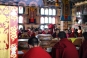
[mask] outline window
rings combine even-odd
[[[19,23],[23,23],[23,16],[19,16],[18,24]]]
[[[41,17],[40,22],[42,24],[44,24],[44,17]]]
[[[43,26],[46,28],[48,28],[48,25]]]
[[[24,12],[24,7],[23,6],[19,6],[18,9],[18,15],[19,13],[18,18],[18,28],[20,31],[20,28],[24,29],[23,22],[23,16],[22,16]]]
[[[49,24],[53,23],[52,22],[52,17],[49,17]]]
[[[49,15],[52,15],[52,9],[49,9]]]
[[[19,31],[22,27],[23,30],[23,25],[19,25],[19,29],[18,27]]]
[[[44,8],[41,8],[41,15],[44,15]]]
[[[24,10],[23,6],[19,6],[18,10],[19,14],[23,14]]]
[[[55,25],[55,17],[54,17],[51,19],[53,25],[54,23]]]
[[[76,16],[78,17],[81,17],[81,12],[76,12]]]
[[[45,15],[48,15],[48,9],[46,7],[45,11]]]
[[[55,20],[56,10],[55,8],[41,8],[40,12],[41,16],[40,21],[41,26],[40,27],[41,29],[48,28],[48,24],[55,24]]]
[[[44,28],[48,28],[48,25],[42,25],[41,24],[40,29],[44,30]]]
[[[57,10],[53,9],[53,15],[56,15],[56,11]]]
[[[43,23],[48,23],[48,17],[46,17],[44,18],[45,22]]]
[[[43,30],[44,29],[44,25],[41,25],[40,28],[41,29]]]

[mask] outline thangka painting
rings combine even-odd
[[[31,6],[30,8],[29,6],[29,23],[36,23],[36,21],[37,9],[35,6]]]
[[[17,28],[18,24],[17,26],[18,20],[17,22],[18,18],[18,8],[15,6],[10,6],[0,5],[0,58],[17,58],[18,57],[17,54],[17,44],[18,46],[17,41],[17,30],[18,26]]]
[[[61,20],[64,21],[71,21],[71,17],[70,12],[71,14],[70,9],[70,4],[68,0],[63,0],[63,4],[62,15]]]

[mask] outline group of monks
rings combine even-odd
[[[87,58],[87,32],[84,32],[82,35],[82,31],[81,28],[74,30],[76,29],[67,29],[63,31],[58,30],[60,29],[54,29],[53,31],[53,28],[51,28],[43,30],[39,29],[28,29],[27,32],[28,36],[30,37],[28,41],[29,48],[29,52],[28,50],[24,55],[23,58]],[[54,37],[53,38],[59,37],[58,38],[61,40],[57,42],[52,48],[51,54],[47,53],[42,47],[40,47],[38,38],[34,37],[39,34],[50,34]],[[84,38],[84,40],[82,44],[81,45],[79,50],[77,50],[75,45],[70,41],[66,38],[71,37],[76,37],[74,36],[79,37],[83,36]]]
[[[46,29],[42,30],[37,28],[32,28],[34,29],[30,28],[27,30],[26,29],[27,33],[28,38],[29,37],[33,37],[39,34],[51,34],[52,36],[53,32],[54,31],[50,31],[53,29]],[[19,30],[18,35],[19,36],[21,36],[22,35],[24,31]]]
[[[27,31],[27,36],[30,37],[35,36],[39,34],[51,34],[53,38],[59,37],[57,36],[60,30],[58,28],[54,29],[50,28],[42,30],[37,28],[29,28]],[[64,30],[66,33],[68,38],[69,37],[82,37],[82,30],[80,29],[76,29],[72,28],[70,29],[66,29]],[[18,32],[19,36],[24,33],[23,32],[22,30],[21,30],[19,30],[19,34]]]
[[[87,32],[84,32],[83,34],[84,40],[79,49],[78,51],[75,46],[72,42],[67,39],[67,35],[66,35],[65,31],[60,31],[58,34],[58,36],[60,40],[60,41],[55,44],[52,48],[51,54],[47,53],[42,47],[40,47],[38,38],[34,37],[30,37],[28,41],[29,47],[29,51],[26,52],[23,56],[23,58],[87,58]]]

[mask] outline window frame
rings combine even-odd
[[[22,16],[23,18],[24,21],[24,18],[23,16],[24,12],[25,9],[24,6],[18,6],[18,30],[20,30],[19,27],[19,25],[22,25],[23,26],[23,30],[24,30],[24,26],[23,22],[21,23],[19,23],[19,16]],[[19,10],[20,12],[19,7],[23,7],[23,13],[20,13],[19,14]]]
[[[52,24],[53,22],[52,22],[53,20],[52,19],[54,17],[56,22],[56,18],[55,17],[57,15],[57,11],[56,8],[42,7],[40,8],[40,15],[41,15],[41,17],[43,17],[44,18],[44,23],[41,23],[41,18],[40,18],[40,27],[41,25],[44,25],[45,28],[45,25]],[[51,9],[52,10],[52,14],[53,14],[53,11],[55,9],[55,15],[49,15],[49,9]],[[43,8],[44,9],[44,14],[41,14],[41,8]],[[48,23],[45,23],[45,17],[47,17],[48,18]],[[45,9],[48,9],[48,15],[45,14]],[[51,18],[51,21],[50,21],[49,17]],[[49,23],[49,22],[51,22]],[[43,21],[43,20],[42,21]],[[54,24],[55,24],[55,23]]]
[[[18,24],[18,30],[20,30],[19,27],[19,25],[22,25],[23,27],[23,31],[24,29],[24,25],[22,24]]]
[[[23,24],[23,22],[21,23],[19,23],[19,20],[22,20],[20,19],[19,18],[19,16],[22,16],[23,18],[22,22],[24,19],[24,18],[23,15],[19,15],[18,16],[18,23],[21,24]]]
[[[18,6],[18,13],[20,15],[24,14],[25,9],[24,6]],[[23,13],[20,13],[19,10],[20,12],[19,7],[23,7]]]

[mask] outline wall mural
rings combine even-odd
[[[42,6],[43,4],[43,0],[0,0],[0,4],[4,4],[9,5],[9,4],[12,5],[18,5],[31,6],[33,5],[38,6]]]
[[[17,25],[18,21],[17,23],[18,17],[18,7],[14,6],[8,6],[0,5],[0,58],[17,58],[17,44],[18,46],[17,41]]]

